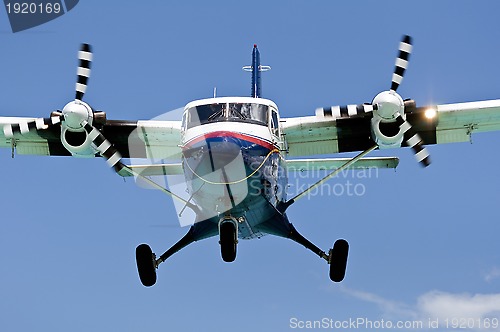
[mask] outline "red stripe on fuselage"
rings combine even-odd
[[[216,131],[205,134],[201,135],[189,141],[184,144],[183,149],[188,149],[193,145],[208,138],[221,137],[230,137],[238,139],[257,144],[270,150],[274,149],[274,145],[270,142],[260,138],[253,136],[232,131]]]

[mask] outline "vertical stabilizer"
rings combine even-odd
[[[252,55],[252,65],[243,67],[243,70],[251,72],[252,76],[251,96],[255,98],[261,98],[261,72],[270,70],[272,68],[269,66],[262,66],[260,63],[260,53],[258,49],[256,44],[254,44]]]

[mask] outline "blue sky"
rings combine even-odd
[[[428,169],[421,169],[408,149],[376,152],[401,158],[398,171],[384,170],[367,179],[339,178],[339,184],[351,180],[367,189],[361,197],[324,195],[297,203],[288,210],[289,217],[301,232],[325,250],[338,238],[347,238],[352,246],[346,279],[341,285],[329,282],[327,264],[292,241],[272,237],[240,242],[237,260],[231,264],[222,263],[216,238],[195,243],[160,266],[158,285],[147,290],[140,283],[136,272],[134,251],[137,244],[147,242],[160,254],[187,231],[177,226],[172,201],[159,192],[141,189],[109,171],[103,160],[19,156],[12,160],[9,151],[2,150],[0,249],[0,330],[5,331],[289,331],[291,318],[314,321],[325,317],[337,320],[364,317],[373,320],[424,320],[445,317],[450,306],[466,308],[462,312],[450,311],[461,317],[482,315],[500,318],[499,182],[498,132],[473,136],[473,144],[466,143],[429,147],[433,163]],[[398,92],[425,105],[499,98],[500,3],[493,1],[296,1],[210,2],[176,1],[124,2],[82,1],[71,12],[51,22],[25,32],[11,34],[5,11],[0,10],[1,67],[0,84],[0,114],[7,116],[45,116],[73,98],[76,67],[76,53],[81,41],[93,44],[95,55],[86,101],[98,109],[106,111],[109,119],[149,119],[198,99],[212,96],[215,85],[219,95],[249,95],[251,77],[240,68],[250,63],[252,44],[259,44],[263,63],[274,68],[263,76],[263,96],[277,102],[282,117],[313,115],[316,107],[369,101],[381,90],[388,89],[401,34],[412,34],[415,46],[408,72]]]

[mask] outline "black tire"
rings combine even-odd
[[[226,262],[232,262],[236,259],[237,247],[237,237],[235,225],[231,222],[225,222],[220,225],[220,237],[221,253],[222,259]]]
[[[331,280],[334,282],[342,282],[345,276],[348,256],[349,246],[346,240],[341,239],[336,241],[333,248],[331,252],[331,258],[329,275]]]
[[[155,259],[152,251],[148,244],[140,244],[136,249],[136,259],[139,276],[141,281],[144,286],[148,287],[153,286],[156,282],[157,278],[156,273]]]

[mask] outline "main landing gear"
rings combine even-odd
[[[172,255],[186,246],[199,239],[194,236],[195,232],[192,227],[184,237],[158,258],[147,244],[141,244],[136,249],[136,257],[138,270],[140,279],[143,285],[147,287],[153,286],[157,281],[156,270],[159,265]],[[349,246],[346,240],[341,239],[336,241],[332,249],[329,250],[328,254],[320,249],[300,234],[290,222],[289,227],[288,238],[302,245],[324,259],[329,265],[329,273],[330,279],[334,282],[340,282],[344,279],[346,270],[348,256]],[[221,248],[221,253],[222,259],[226,262],[231,262],[235,260],[238,240],[238,225],[237,221],[229,217],[224,217],[219,223],[219,241]]]
[[[349,246],[347,241],[343,239],[340,239],[335,242],[334,247],[330,249],[328,257],[328,261],[330,265],[329,272],[330,279],[334,282],[340,282],[344,279],[346,270],[348,255]]]
[[[144,286],[149,287],[155,284],[157,279],[156,274],[156,270],[161,263],[178,251],[195,241],[194,232],[193,228],[191,228],[186,235],[182,238],[174,245],[157,259],[148,244],[141,244],[136,249],[136,259],[139,276],[141,281]]]
[[[161,263],[178,251],[197,240],[201,239],[195,236],[195,231],[193,226],[186,235],[173,246],[158,258],[156,256],[147,244],[141,244],[136,249],[136,259],[139,276],[141,281],[144,286],[149,287],[155,284],[157,279],[156,270]],[[238,238],[238,222],[233,218],[228,216],[221,219],[218,226],[219,236],[219,241],[221,248],[221,253],[222,259],[226,262],[233,262],[236,257]]]
[[[340,239],[336,241],[332,249],[330,249],[328,254],[327,254],[304,237],[298,232],[292,224],[290,224],[290,230],[288,238],[302,245],[316,254],[321,258],[325,259],[329,266],[329,273],[330,279],[334,282],[340,282],[344,280],[346,269],[348,256],[349,246],[347,241],[343,239]]]
[[[156,273],[157,264],[156,263],[156,258],[151,249],[149,245],[145,244],[140,244],[136,249],[136,261],[140,279],[143,285],[148,287],[153,286],[156,282],[157,278]]]

